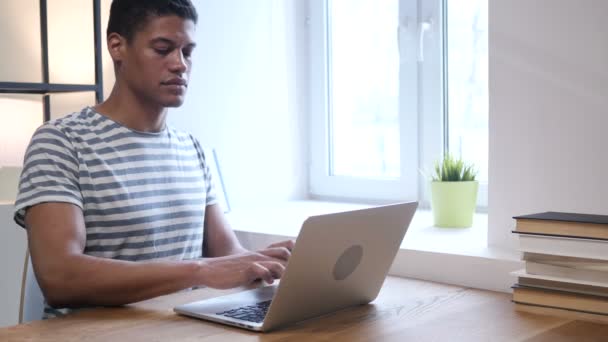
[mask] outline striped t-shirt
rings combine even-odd
[[[158,260],[180,260],[200,258],[202,254],[205,207],[216,202],[210,171],[205,161],[203,150],[197,140],[190,135],[167,127],[158,133],[149,133],[132,130],[87,107],[80,112],[46,123],[35,132],[26,153],[15,210],[15,221],[23,227],[26,208],[45,202],[59,202],[72,203],[82,209],[86,228],[86,245],[84,253],[91,256],[131,261]],[[45,317],[55,316],[68,310],[46,306]]]

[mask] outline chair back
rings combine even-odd
[[[26,251],[22,281],[21,301],[20,305],[19,324],[42,319],[44,311],[44,297],[36,279],[31,262],[29,251]]]

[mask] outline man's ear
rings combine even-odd
[[[114,63],[119,63],[123,60],[126,46],[127,43],[125,38],[119,34],[115,32],[108,34],[107,41],[107,45],[109,53]]]

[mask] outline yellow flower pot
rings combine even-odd
[[[431,184],[431,204],[435,226],[440,227],[452,227],[456,228],[463,227],[471,227],[473,222],[473,216],[475,211],[478,188],[478,181],[461,181],[447,182],[433,181]]]

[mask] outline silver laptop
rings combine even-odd
[[[238,293],[191,303],[173,308],[176,313],[257,331],[267,331],[353,306],[369,303],[377,297],[416,210],[418,202],[413,202],[310,217],[303,224],[284,274],[278,285],[271,285]]]

